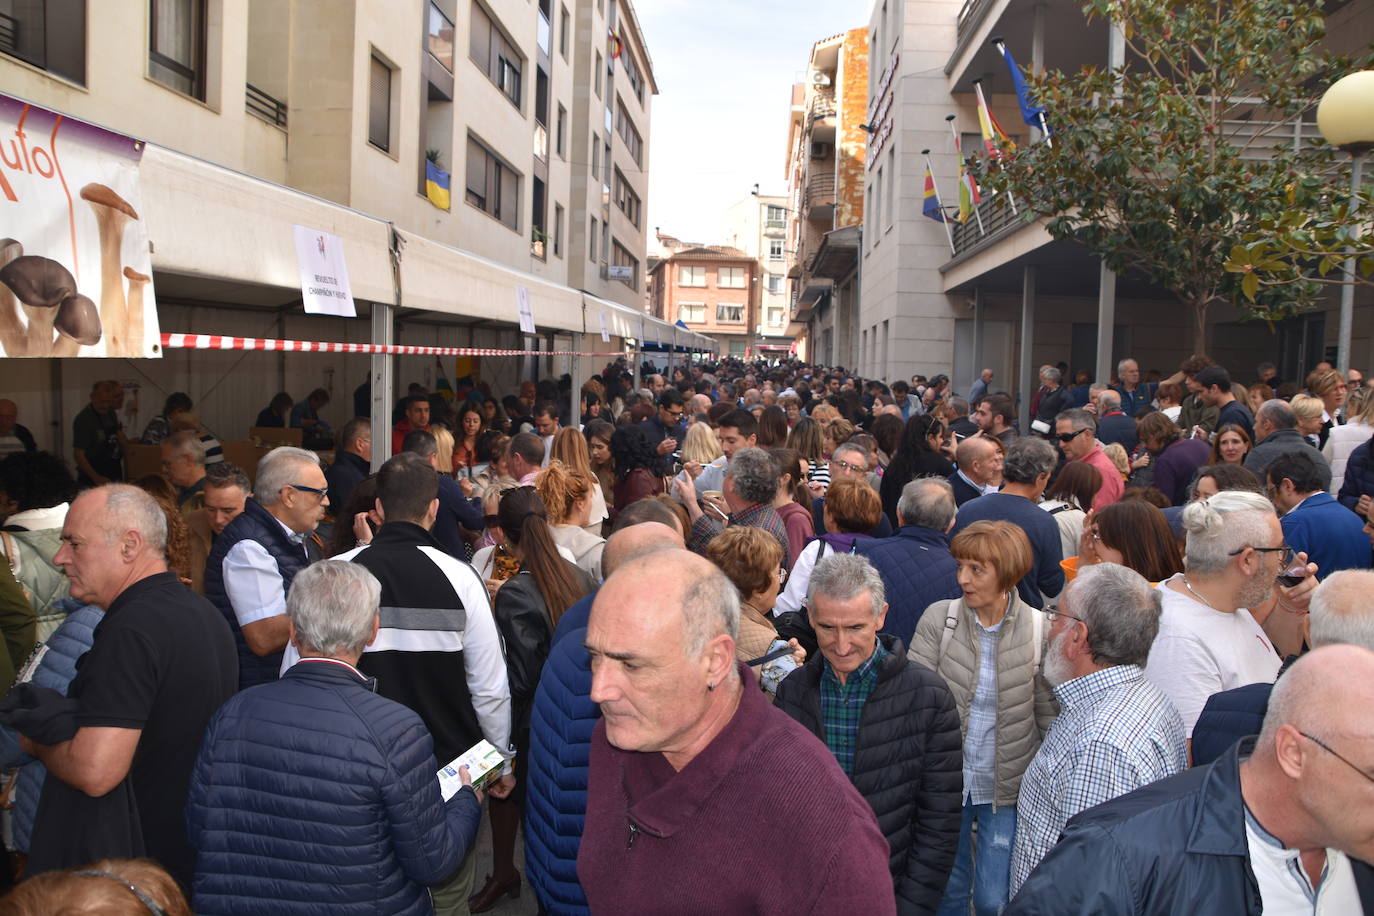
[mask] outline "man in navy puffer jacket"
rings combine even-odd
[[[583,644],[595,591],[571,607],[560,619],[538,686],[531,715],[530,744],[527,776],[525,861],[526,875],[544,910],[568,916],[590,912],[575,869],[585,815],[587,779],[592,733],[602,712],[590,698],[592,678],[589,656]],[[617,566],[656,550],[684,547],[682,533],[657,522],[642,522],[621,527],[609,538],[602,557],[603,574],[608,577]]]
[[[303,657],[277,681],[242,691],[227,702],[212,719],[193,773],[186,814],[188,840],[198,854],[192,895],[199,914],[327,912],[334,915],[433,913],[427,885],[441,883],[459,866],[476,835],[481,816],[480,798],[467,784],[446,802],[442,801],[430,735],[415,712],[372,691],[375,684],[354,668],[363,649],[377,634],[380,585],[369,571],[355,563],[324,561],[297,574],[287,602],[292,641]]]

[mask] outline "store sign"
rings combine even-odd
[[[901,56],[894,54],[876,86],[872,104],[867,113],[867,123],[872,129],[868,136],[865,170],[871,169],[890,138],[893,128],[892,110],[895,94],[892,85]]]
[[[608,268],[608,279],[629,282],[633,281],[633,267],[628,265],[610,265]]]
[[[342,240],[333,234],[294,224],[293,230],[300,275],[303,305],[306,313],[356,318],[356,311],[348,275]]]
[[[142,212],[139,169],[144,143],[4,95],[0,95],[0,231],[0,308],[0,354],[9,357],[160,357],[160,333],[152,277],[149,236]]]

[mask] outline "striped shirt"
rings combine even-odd
[[[1015,894],[1034,868],[1055,845],[1068,819],[1080,812],[1183,770],[1187,764],[1183,722],[1174,704],[1133,665],[1119,665],[1069,680],[1054,689],[1062,710],[1046,734],[1038,752],[1024,775],[1017,806],[1017,827],[1011,867],[1011,895]]]
[[[875,641],[875,650],[867,660],[847,676],[845,683],[841,684],[832,669],[828,660],[823,660],[820,684],[820,702],[825,742],[847,775],[852,775],[854,756],[863,707],[876,686],[879,663],[888,653],[880,641]]]

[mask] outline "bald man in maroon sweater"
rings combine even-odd
[[[594,674],[591,696],[604,713],[593,734],[585,826],[576,868],[592,912],[676,914],[726,913],[793,914],[846,912],[874,916],[895,913],[893,886],[887,868],[888,848],[872,812],[821,741],[766,700],[751,669],[735,661],[739,606],[736,590],[714,565],[684,550],[662,550],[620,567],[598,592],[585,638]]]

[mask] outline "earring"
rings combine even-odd
[[[716,684],[713,682],[708,682],[708,691],[714,691]]]

